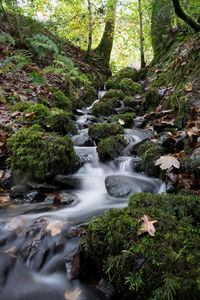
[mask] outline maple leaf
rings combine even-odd
[[[51,220],[46,228],[46,231],[51,233],[52,237],[53,236],[60,234],[63,224],[63,222],[55,220],[52,221]]]
[[[66,290],[68,291],[66,291],[65,296],[66,300],[77,300],[81,293],[81,290],[80,289],[76,289],[73,291]]]
[[[178,168],[179,170],[180,166],[180,162],[177,159],[172,156],[167,155],[165,156],[161,156],[157,161],[156,159],[155,166],[161,165],[160,166],[160,168],[163,170],[167,170],[171,168],[172,167]]]
[[[156,229],[155,228],[153,224],[157,223],[159,221],[155,220],[152,220],[151,222],[151,218],[149,216],[145,215],[142,215],[144,216],[140,219],[142,222],[141,227],[138,232],[138,235],[140,235],[146,232],[148,232],[150,236],[155,236]]]
[[[190,82],[186,84],[185,87],[185,91],[187,92],[191,92],[193,90],[193,86],[191,82]]]

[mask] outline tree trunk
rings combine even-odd
[[[86,56],[85,58],[86,60],[89,59],[91,53],[92,43],[92,32],[93,34],[92,27],[92,13],[91,2],[92,1],[88,0],[88,4],[89,20],[89,33],[88,46]]]
[[[141,62],[141,68],[144,68],[146,65],[144,55],[144,46],[143,41],[144,43],[143,32],[143,24],[142,15],[141,0],[138,0],[139,9],[140,25],[140,46]]]
[[[196,31],[200,31],[200,23],[198,22],[184,11],[180,4],[180,1],[178,0],[172,0],[174,6],[175,12],[177,15],[179,17],[184,21]]]
[[[155,58],[160,54],[160,50],[165,47],[166,35],[170,28],[172,28],[172,11],[173,7],[171,1],[167,0],[154,0],[152,4],[151,28],[151,32],[152,44],[154,52],[154,58]]]
[[[117,0],[108,0],[107,5],[107,15],[104,32],[101,40],[98,46],[94,51],[97,54],[101,56],[102,62],[105,67],[109,68],[109,65],[111,53],[113,45],[114,35],[115,24],[116,16],[116,12]]]

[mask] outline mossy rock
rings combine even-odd
[[[157,107],[159,104],[162,98],[158,93],[157,89],[155,88],[154,88],[150,90],[145,93],[145,97],[144,108],[145,110],[150,111]]]
[[[129,107],[135,109],[140,102],[139,100],[132,96],[127,96],[123,99],[123,103],[125,107]]]
[[[141,94],[142,92],[142,88],[141,84],[138,83],[133,81],[133,80],[129,78],[125,78],[121,80],[119,84],[120,89],[127,95],[129,96],[133,96],[137,94]]]
[[[116,135],[118,136],[114,136],[103,139],[99,142],[97,149],[99,156],[99,157],[101,161],[112,160],[120,155],[121,150],[126,146],[127,146],[127,141],[120,135]]]
[[[101,100],[93,105],[92,110],[92,114],[96,116],[96,117],[103,116],[109,116],[114,113],[114,109],[118,107],[119,105],[119,104],[118,100],[114,99],[108,99],[110,98]]]
[[[23,118],[23,124],[38,124],[44,128],[46,127],[46,124],[47,118],[51,116],[51,113],[48,107],[42,104],[32,104],[23,112],[26,113],[32,113],[34,114],[27,117],[26,114]]]
[[[71,100],[67,97],[66,96],[62,91],[55,91],[53,94],[54,99],[53,106],[59,108],[59,109],[63,109],[67,111],[71,111],[72,109],[72,105]]]
[[[115,123],[113,124],[99,124],[93,125],[89,128],[88,133],[89,136],[96,141],[98,141],[101,139],[107,138],[107,137],[111,136],[115,136],[119,134],[123,134],[124,132],[124,128],[119,124],[115,124]]]
[[[75,134],[77,133],[77,129],[71,119],[71,114],[67,112],[63,111],[58,111],[51,115],[46,121],[46,127],[56,132],[60,133],[64,135],[69,134]]]
[[[111,116],[108,118],[109,122],[121,122],[118,120],[122,120],[124,124],[121,123],[122,126],[123,124],[123,127],[127,128],[131,128],[134,124],[134,119],[136,116],[136,114],[134,112],[130,113],[132,112],[127,112],[127,113],[114,116]]]
[[[133,69],[128,67],[126,68],[125,68],[116,73],[115,75],[108,79],[105,85],[107,90],[112,89],[119,89],[119,84],[122,79],[127,78],[132,79],[130,80],[136,81],[138,76],[138,73],[136,69]]]
[[[194,175],[196,179],[200,180],[200,157],[195,157],[197,158],[183,158],[185,159],[181,160],[181,164],[180,168],[182,173]]]
[[[15,133],[12,137],[8,139],[8,148],[10,156],[10,162],[12,170],[22,175],[31,179],[39,180],[43,180],[45,176],[48,171],[54,175],[59,174],[63,174],[67,172],[72,170],[77,160],[77,157],[74,151],[73,143],[70,137],[61,137],[55,134],[50,135],[46,135],[41,132],[41,127],[37,125],[33,125],[32,127],[24,129]]]
[[[148,175],[150,176],[159,177],[161,174],[162,173],[160,167],[156,166],[155,165],[156,160],[160,158],[160,156],[164,155],[165,153],[164,149],[159,145],[155,143],[149,142],[144,142],[146,143],[142,143],[137,150],[137,155],[142,157],[141,165],[141,169]]]
[[[98,221],[90,223],[87,228],[85,240],[89,251],[89,256],[95,264],[95,272],[108,279],[118,292],[117,296],[124,300],[131,299],[169,299],[169,294],[172,299],[199,299],[199,286],[200,270],[199,266],[200,256],[200,232],[199,228],[200,222],[200,197],[177,195],[160,195],[141,193],[131,195],[128,207],[121,210],[115,209],[106,212],[104,216],[98,217]],[[155,224],[156,232],[154,237],[150,236],[147,232],[138,235],[142,222],[139,220],[145,215],[150,216],[151,220],[158,220]]]
[[[110,89],[110,90],[106,92],[102,99],[102,100],[107,99],[113,98],[118,100],[122,100],[124,99],[126,95],[125,94],[122,90],[112,89]]]
[[[97,91],[94,87],[90,85],[86,85],[85,87],[79,90],[80,98],[80,99],[83,103],[83,106],[90,106],[94,101],[97,97],[98,92]]]

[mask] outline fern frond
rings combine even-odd
[[[4,31],[1,35],[0,33],[0,42],[4,43],[3,44],[7,42],[8,42],[14,46],[15,45],[15,41],[13,37],[8,33],[4,33]]]
[[[58,54],[55,54],[54,57],[54,62],[55,64],[59,64],[68,69],[69,70],[73,69],[74,67],[74,63],[71,59],[66,56]]]
[[[44,57],[49,53],[47,52],[53,51],[54,53],[58,53],[59,50],[58,49],[57,45],[48,37],[44,35],[40,34],[37,34],[32,37],[34,38],[27,38],[26,40],[32,47],[37,54],[43,57]]]
[[[19,49],[19,50],[14,51],[14,55],[5,59],[3,63],[3,68],[4,66],[3,73],[4,73],[8,72],[10,69],[14,71],[15,72],[19,72],[24,66],[28,65],[32,56],[32,54],[28,51],[23,49]]]

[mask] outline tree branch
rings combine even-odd
[[[180,4],[180,1],[178,0],[172,0],[174,6],[175,12],[178,16],[190,26],[196,31],[200,31],[200,23],[199,23],[193,18],[184,11]]]

